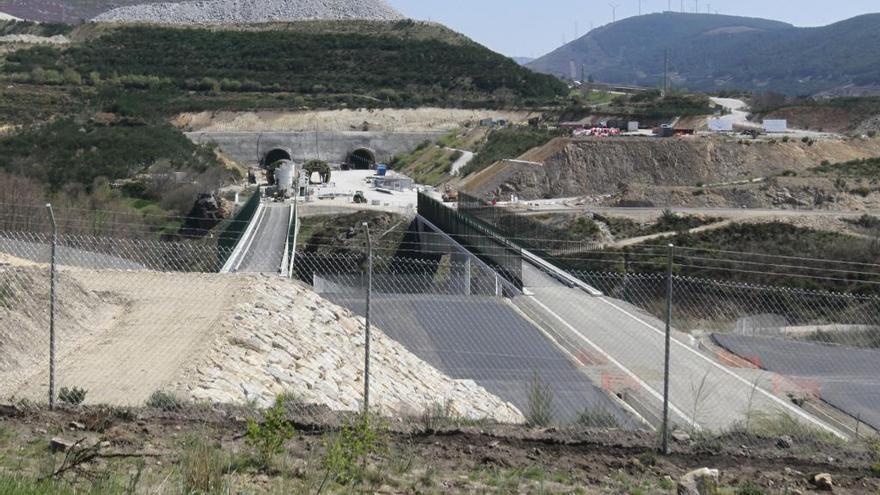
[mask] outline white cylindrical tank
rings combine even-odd
[[[295,173],[295,164],[290,161],[285,161],[275,170],[276,182],[277,186],[280,191],[291,191],[293,188],[293,184]]]

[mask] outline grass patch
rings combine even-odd
[[[449,150],[435,145],[428,140],[419,145],[416,149],[409,153],[394,156],[390,162],[391,168],[410,176],[416,183],[437,186],[450,178],[453,163],[462,156],[461,152]]]
[[[214,444],[201,437],[194,437],[186,442],[181,453],[179,467],[181,482],[184,493],[196,493],[208,495],[220,494],[228,491],[227,483],[223,480],[225,473],[230,469],[231,463],[228,455],[224,452],[219,444]]]
[[[480,171],[500,160],[517,158],[530,149],[542,146],[554,138],[567,135],[566,131],[529,128],[505,128],[493,131],[489,134],[486,142],[478,150],[473,160],[460,171],[462,176],[470,175]]]

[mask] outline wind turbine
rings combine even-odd
[[[609,3],[609,7],[610,6],[612,10],[612,14],[613,22],[616,22],[616,10],[619,5],[617,4]]]
[[[711,10],[711,5],[713,4],[709,3],[707,5],[707,14],[711,14],[712,13]]]
[[[642,13],[642,0],[638,0],[638,13],[641,17]]]

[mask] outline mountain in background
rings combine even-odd
[[[511,57],[514,61],[521,65],[526,65],[530,63],[535,60],[533,57]]]
[[[775,91],[792,95],[851,93],[880,93],[880,14],[868,14],[819,28],[799,28],[782,22],[753,18],[703,14],[687,14],[666,12],[629,18],[594,30],[582,37],[528,64],[532,70],[571,78],[571,61],[575,63],[575,77],[580,78],[582,73],[600,82],[649,86],[659,86],[663,80],[665,51],[669,49],[671,82],[673,86],[702,91],[741,89],[757,91]]]

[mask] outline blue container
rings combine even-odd
[[[377,176],[386,176],[387,170],[387,165],[383,164],[379,164],[377,167]]]

